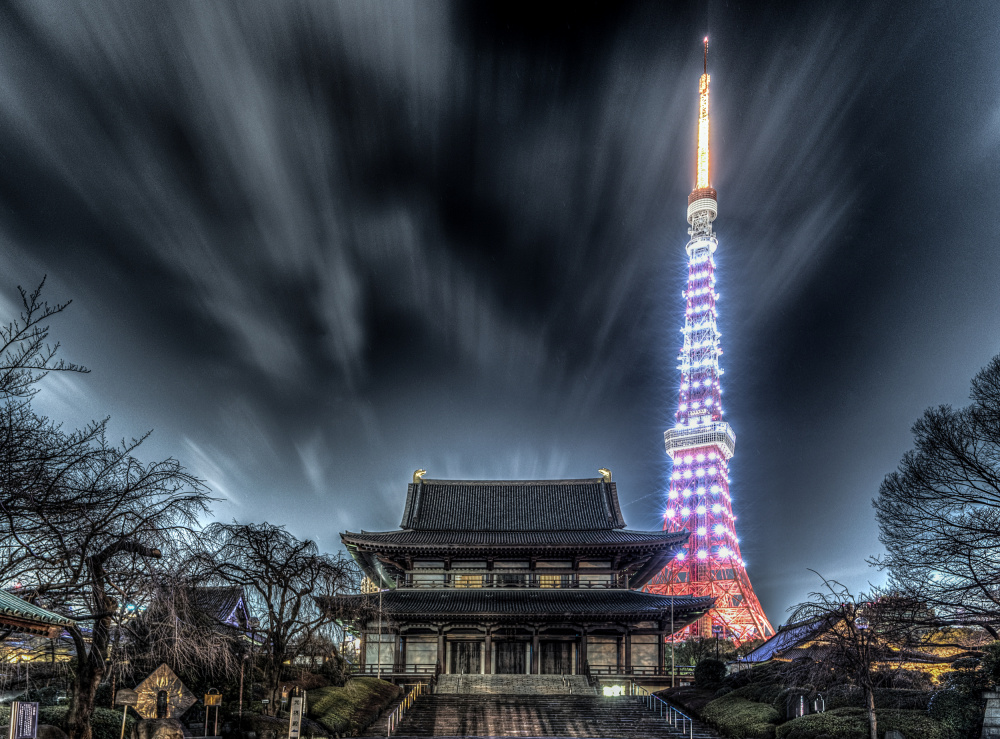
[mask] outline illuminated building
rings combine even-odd
[[[721,353],[717,321],[714,253],[719,245],[712,226],[718,212],[716,190],[710,186],[709,129],[709,79],[705,38],[705,68],[699,82],[698,143],[696,185],[688,199],[688,280],[683,295],[685,302],[685,321],[678,367],[681,381],[675,426],[664,433],[666,451],[673,463],[668,497],[664,514],[664,530],[677,532],[687,529],[691,534],[688,544],[654,579],[646,590],[665,595],[712,596],[716,603],[709,615],[689,627],[689,634],[704,637],[721,636],[741,642],[753,638],[769,638],[774,632],[751,586],[740,551],[729,491],[729,461],[735,453],[735,432],[722,416],[719,357]]]
[[[317,599],[330,616],[361,636],[359,671],[406,683],[440,673],[496,675],[579,675],[589,671],[593,678],[619,685],[629,682],[662,687],[671,661],[664,649],[670,634],[703,617],[713,603],[709,598],[671,597],[641,591],[688,540],[688,532],[627,530],[609,470],[601,470],[602,477],[572,480],[508,481],[425,480],[420,469],[409,486],[400,529],[386,532],[344,532],[343,543],[379,591]]]

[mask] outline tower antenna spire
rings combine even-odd
[[[708,44],[708,35],[704,39],[704,74],[707,74],[707,66]]]

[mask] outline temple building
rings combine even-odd
[[[669,675],[670,657],[665,637],[708,613],[712,598],[658,595],[639,591],[687,542],[688,532],[626,530],[610,471],[595,479],[524,481],[477,481],[425,480],[420,469],[409,486],[399,530],[342,534],[342,541],[377,588],[370,593],[321,599],[328,614],[353,628],[361,638],[359,670],[398,681],[435,673],[496,674],[584,674],[641,681]]]

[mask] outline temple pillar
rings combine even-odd
[[[627,629],[623,640],[624,648],[624,656],[625,670],[626,674],[630,674],[632,665],[631,654],[631,630]]]
[[[585,668],[588,660],[587,651],[587,627],[583,627],[581,631],[579,651],[579,661],[578,672],[582,674],[585,672]]]
[[[437,662],[440,666],[441,673],[447,673],[445,638],[443,626],[438,626],[438,649]]]
[[[531,667],[530,674],[539,674],[540,670],[539,649],[539,636],[538,629],[536,626],[533,631],[531,653]]]
[[[491,628],[487,626],[486,631],[484,645],[484,674],[493,674],[492,663],[492,632]]]

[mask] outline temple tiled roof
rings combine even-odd
[[[0,625],[9,625],[22,632],[40,634],[48,636],[56,636],[64,627],[73,624],[72,620],[46,610],[5,591],[0,590]]]
[[[576,480],[516,481],[473,481],[425,480],[409,485],[401,528],[422,531],[464,531],[481,532],[607,530],[625,527],[619,504],[615,483],[596,478]]]
[[[402,530],[383,532],[346,532],[341,536],[346,543],[413,547],[418,546],[433,547],[457,544],[467,546],[508,546],[513,547],[547,545],[640,545],[645,544],[660,545],[667,543],[683,544],[688,538],[687,532],[639,531],[616,529],[595,530],[543,531],[420,531]]]
[[[632,590],[603,588],[585,589],[572,588],[528,589],[401,588],[382,592],[381,597],[381,610],[387,617],[449,616],[460,615],[472,617],[522,620],[533,617],[559,621],[568,617],[621,618],[631,617],[641,620],[659,619],[670,612],[672,599],[675,622],[679,624],[682,619],[694,620],[708,610],[713,602],[713,598],[674,597],[650,594]],[[338,596],[316,600],[332,615],[354,611],[366,605],[378,611],[379,596]]]
[[[782,627],[770,638],[738,661],[745,663],[760,663],[782,658],[786,652],[799,647],[815,638],[818,634],[829,627],[829,621],[825,619],[815,619],[810,621],[787,625]]]

